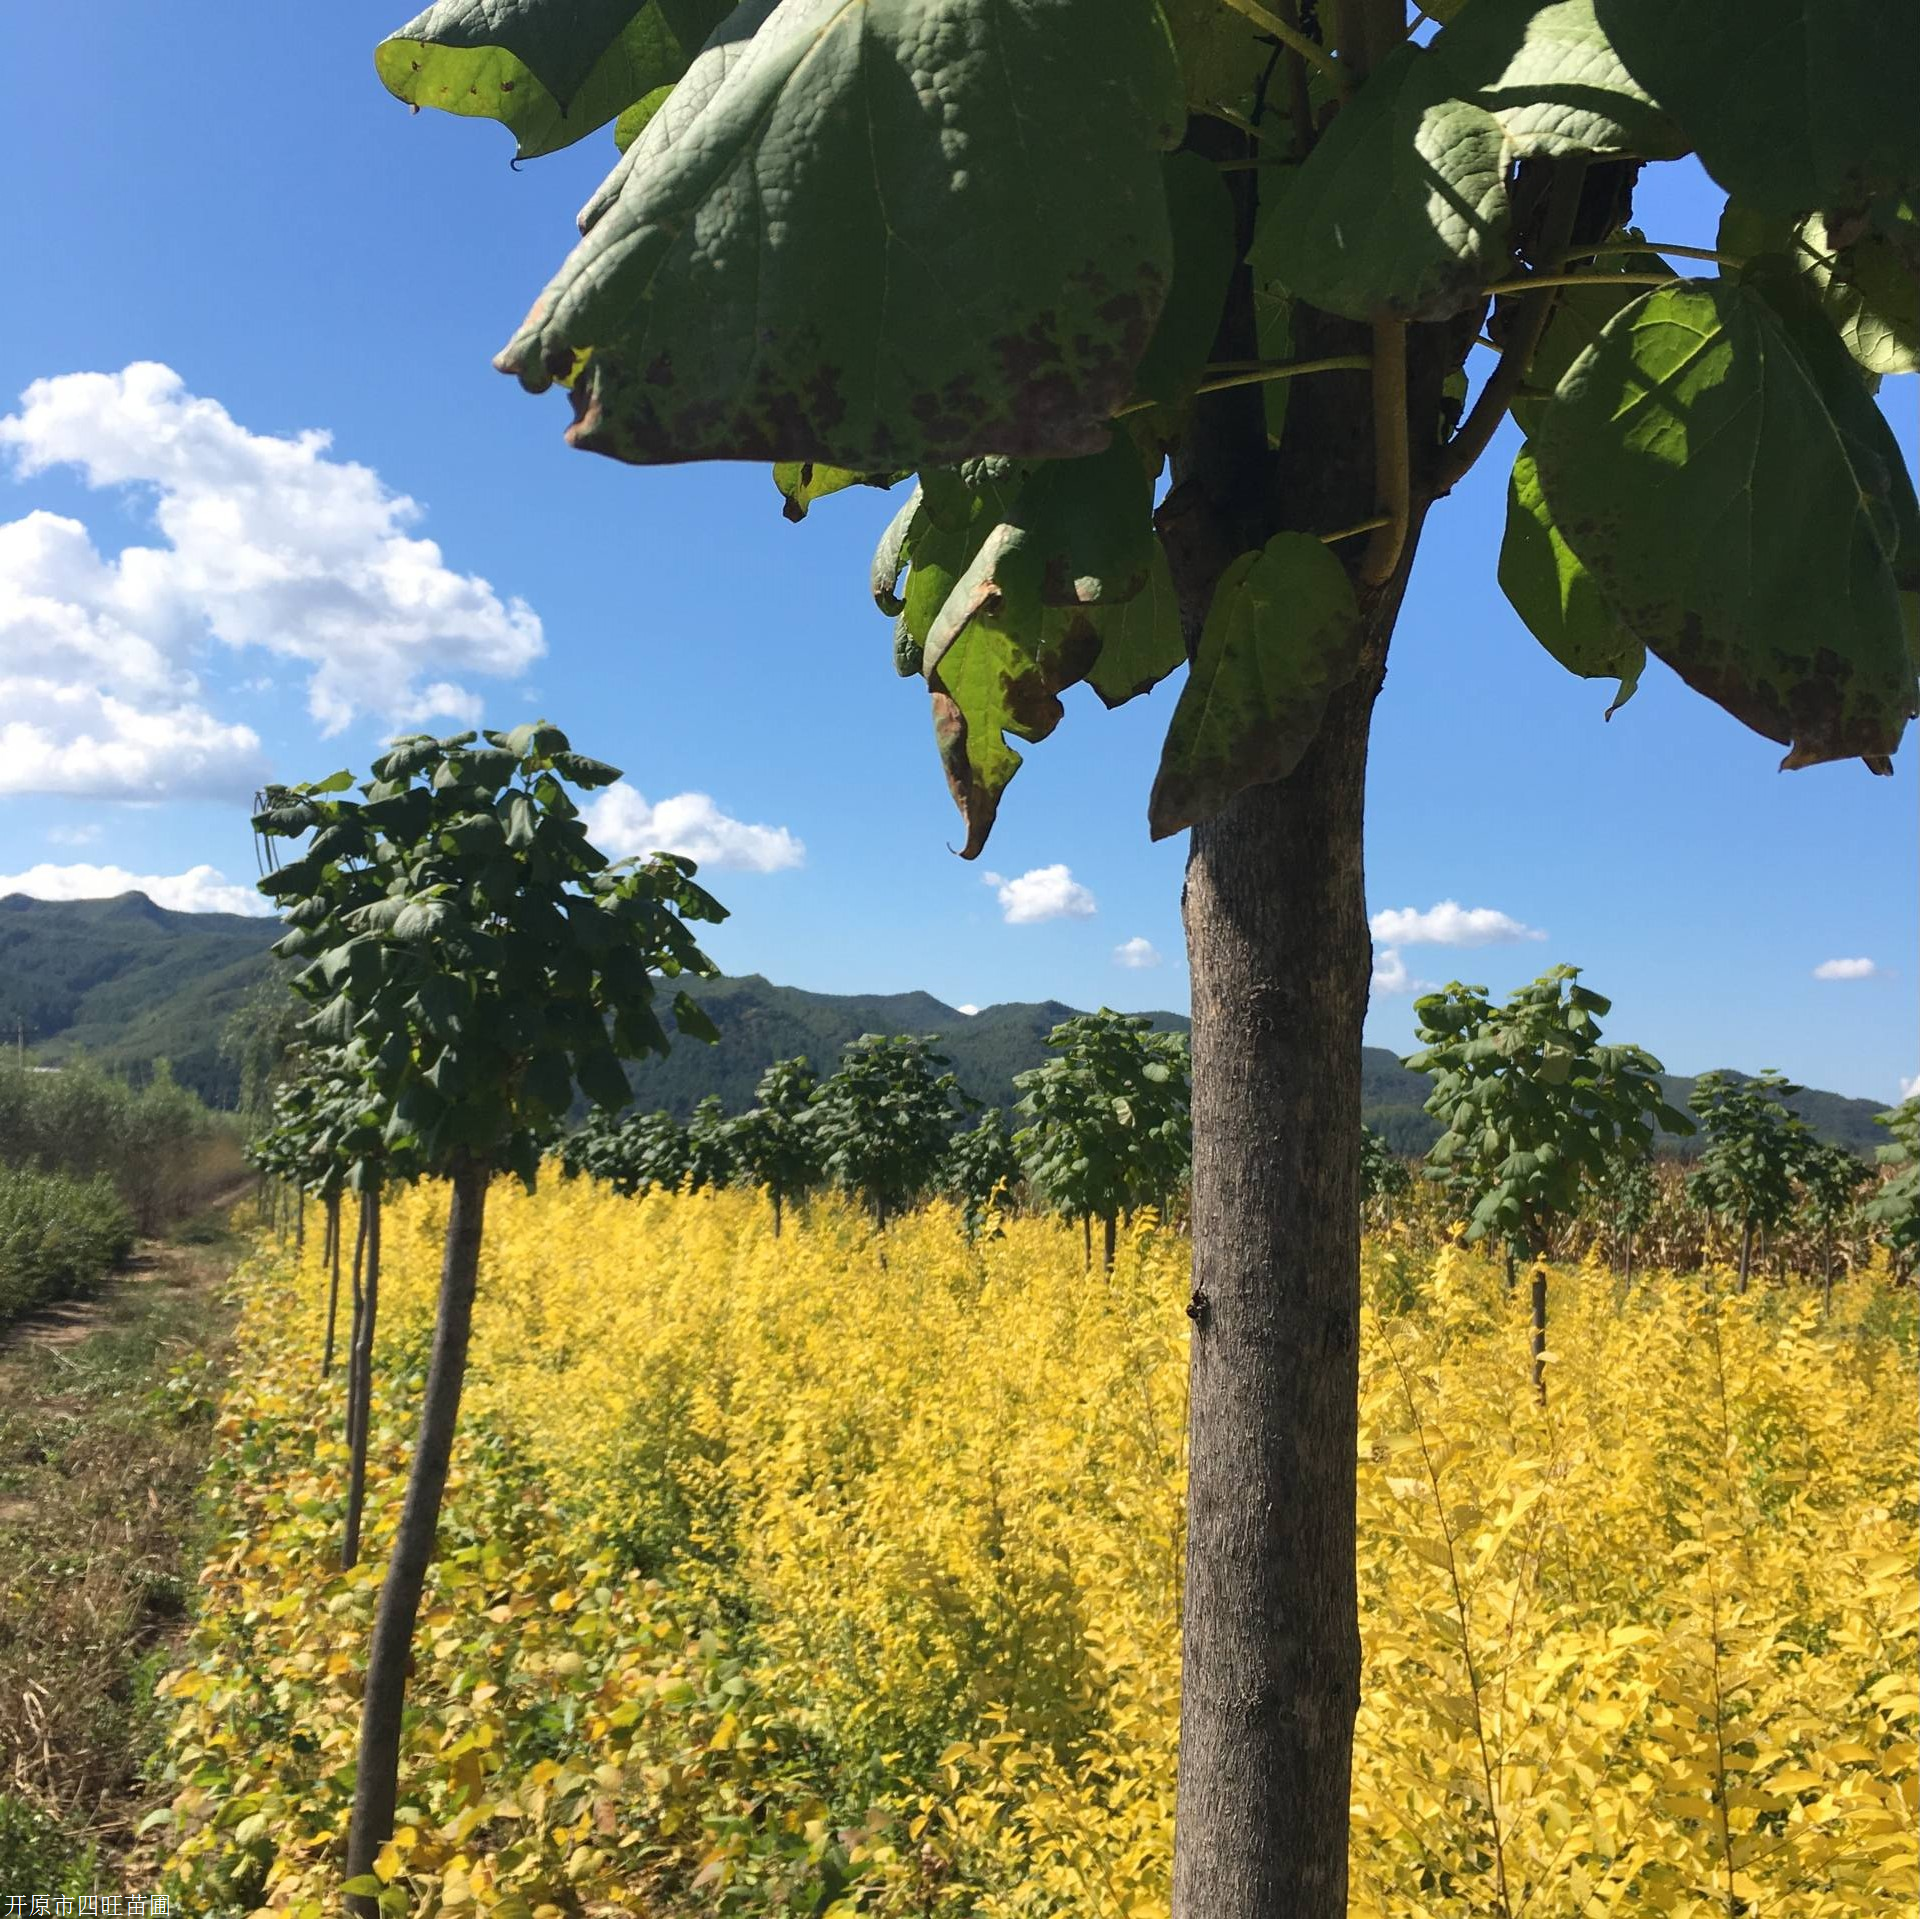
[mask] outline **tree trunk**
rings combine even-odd
[[[376,1332],[381,1252],[381,1192],[377,1186],[363,1198],[362,1246],[365,1255],[364,1286],[357,1288],[355,1322],[349,1361],[349,1470],[346,1514],[342,1552],[342,1570],[351,1570],[359,1561],[370,1418],[372,1354]],[[360,1272],[360,1260],[356,1255],[356,1281]]]
[[[1092,1256],[1091,1214],[1082,1214],[1083,1238],[1083,1270],[1091,1272]]]
[[[1111,1215],[1107,1215],[1103,1222],[1103,1252],[1104,1270],[1110,1273],[1114,1267],[1117,1249],[1117,1236],[1116,1219]]]
[[[1547,1399],[1544,1355],[1546,1348],[1547,1322],[1547,1273],[1544,1264],[1536,1260],[1531,1279],[1531,1324],[1532,1381],[1537,1401],[1544,1406]]]
[[[1823,1252],[1823,1317],[1830,1317],[1833,1285],[1833,1235],[1831,1225],[1825,1232]]]
[[[1736,1292],[1743,1296],[1747,1291],[1753,1239],[1753,1226],[1751,1218],[1746,1218],[1743,1223],[1738,1266]]]
[[[770,1191],[773,1220],[773,1235],[777,1240],[782,1234],[782,1198],[777,1188]]]
[[[295,1241],[296,1261],[304,1260],[305,1225],[304,1187],[296,1191],[296,1224]]]
[[[322,1370],[323,1379],[330,1375],[334,1355],[341,1270],[340,1229],[341,1199],[337,1193],[327,1198],[329,1223],[328,1242],[330,1278]]]
[[[1510,1297],[1516,1289],[1516,1260],[1512,1250],[1508,1249],[1504,1256],[1504,1266],[1505,1288]]]
[[[1360,1691],[1355,1548],[1360,1223],[1359,1174],[1361,1029],[1371,972],[1360,846],[1367,730],[1377,674],[1337,694],[1316,742],[1290,778],[1245,792],[1192,834],[1184,902],[1193,991],[1193,1117],[1190,1471],[1173,1911],[1176,1919],[1345,1919],[1352,1728]]]
[[[433,1343],[416,1445],[393,1549],[379,1598],[366,1675],[346,1874],[349,1880],[365,1874],[392,1833],[397,1798],[404,1697],[413,1635],[446,1484],[468,1351],[489,1171],[485,1161],[462,1154],[455,1164]],[[347,1903],[358,1919],[377,1919],[377,1903],[370,1897],[354,1894]]]
[[[1633,1227],[1628,1227],[1625,1244],[1625,1265],[1624,1276],[1627,1287],[1631,1288],[1634,1260],[1634,1241],[1635,1237]]]

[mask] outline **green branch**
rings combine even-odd
[[[1375,530],[1359,564],[1360,579],[1367,585],[1380,586],[1390,579],[1398,566],[1404,549],[1411,511],[1411,455],[1407,392],[1407,332],[1405,322],[1388,319],[1373,322],[1372,384],[1376,485],[1385,523]]]
[[[1662,286],[1672,284],[1673,275],[1642,272],[1614,274],[1557,273],[1535,274],[1497,283],[1482,290],[1483,298],[1513,297],[1533,292],[1567,287],[1590,286],[1620,287],[1633,285]]]
[[[1207,370],[1216,377],[1203,378],[1194,389],[1194,397],[1247,385],[1265,383],[1321,372],[1350,370],[1365,371],[1373,364],[1367,355],[1338,355],[1292,363],[1222,362]],[[1151,400],[1137,400],[1115,411],[1109,418],[1116,420],[1147,410],[1158,403]]]
[[[1610,242],[1590,247],[1574,249],[1565,256],[1570,259],[1589,258],[1620,254],[1645,253],[1695,259],[1738,268],[1748,264],[1745,260],[1710,249],[1682,245],[1630,240]]]
[[[1256,24],[1309,64],[1324,72],[1343,95],[1347,89],[1347,74],[1323,47],[1256,0],[1225,0],[1225,4]]]

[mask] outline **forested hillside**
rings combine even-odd
[[[215,1105],[233,1103],[238,1069],[219,1052],[226,1020],[265,967],[277,922],[229,915],[174,912],[131,892],[114,899],[56,902],[0,896],[0,1034],[10,1040],[23,1019],[30,1052],[45,1064],[83,1052],[112,1069],[141,1076],[158,1056],[171,1059],[177,1078]],[[718,1046],[685,1045],[630,1070],[642,1106],[663,1106],[683,1120],[702,1096],[717,1092],[731,1112],[746,1108],[762,1070],[776,1059],[802,1054],[829,1070],[846,1042],[866,1032],[938,1034],[965,1089],[990,1104],[1011,1105],[1013,1074],[1041,1062],[1048,1032],[1077,1009],[1058,1001],[1000,1003],[968,1015],[923,992],[841,995],[777,985],[757,973],[692,984],[722,1033]],[[1422,1153],[1438,1133],[1423,1107],[1428,1084],[1383,1047],[1362,1053],[1365,1119],[1401,1153]],[[1820,1135],[1866,1154],[1885,1139],[1872,1122],[1880,1104],[1811,1089],[1791,1103]],[[1683,1107],[1694,1080],[1670,1075],[1665,1082],[1668,1100]],[[1151,1013],[1156,1029],[1187,1029],[1184,1014]]]

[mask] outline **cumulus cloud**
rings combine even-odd
[[[1486,907],[1466,908],[1448,898],[1423,911],[1412,907],[1383,910],[1374,914],[1369,923],[1374,938],[1390,946],[1423,945],[1470,947],[1546,938],[1545,932],[1525,925],[1504,912]]]
[[[0,443],[22,479],[70,466],[94,489],[131,489],[150,509],[160,542],[103,553],[80,521],[41,510],[0,526],[0,709],[10,717],[0,748],[0,790],[86,792],[119,799],[248,787],[262,776],[260,740],[250,727],[216,717],[194,666],[212,641],[292,662],[305,677],[309,713],[329,735],[367,711],[409,723],[443,715],[465,724],[477,714],[477,696],[452,674],[515,678],[544,650],[539,618],[519,599],[504,600],[484,578],[450,569],[436,543],[407,532],[422,510],[366,466],[333,457],[325,431],[279,436],[251,432],[216,401],[189,393],[173,370],[149,361],[114,374],[74,373],[34,382],[0,425]]]
[[[1910,1077],[1902,1077],[1899,1082],[1900,1093],[1903,1101],[1920,1093],[1920,1072]]]
[[[1412,976],[1400,951],[1392,946],[1375,950],[1370,982],[1370,997],[1394,997],[1433,991],[1435,983]]]
[[[1113,961],[1120,966],[1132,969],[1143,969],[1157,966],[1162,963],[1162,956],[1148,939],[1142,936],[1135,936],[1114,948]]]
[[[0,895],[19,894],[44,900],[63,901],[117,896],[131,891],[143,892],[159,906],[182,912],[216,912],[261,917],[271,916],[274,906],[250,885],[230,883],[212,865],[200,864],[174,875],[138,875],[118,866],[81,863],[62,865],[42,863],[13,876],[0,876]]]
[[[1824,981],[1850,981],[1882,977],[1886,971],[1868,957],[1828,959],[1818,964],[1812,971],[1812,977]]]
[[[967,1017],[976,1017],[980,1009],[977,1005],[970,1003],[960,1005],[956,1010]]]
[[[982,882],[995,888],[1005,924],[1032,924],[1060,918],[1085,918],[1096,913],[1096,903],[1091,890],[1073,879],[1069,867],[1063,862],[1033,869],[1011,880],[996,873],[984,873]]]
[[[633,786],[621,781],[603,791],[582,809],[591,837],[601,849],[616,858],[665,851],[686,855],[703,867],[740,871],[770,872],[802,866],[805,856],[804,844],[785,827],[744,823],[722,812],[710,796],[693,791],[650,804]]]

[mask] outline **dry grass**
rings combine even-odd
[[[0,1893],[82,1891],[132,1846],[138,1821],[152,1801],[140,1774],[156,1733],[151,1696],[171,1639],[187,1612],[196,1547],[196,1493],[210,1438],[211,1387],[193,1383],[217,1378],[233,1316],[218,1287],[238,1250],[215,1214],[140,1250],[94,1297],[48,1308],[0,1334]]]

